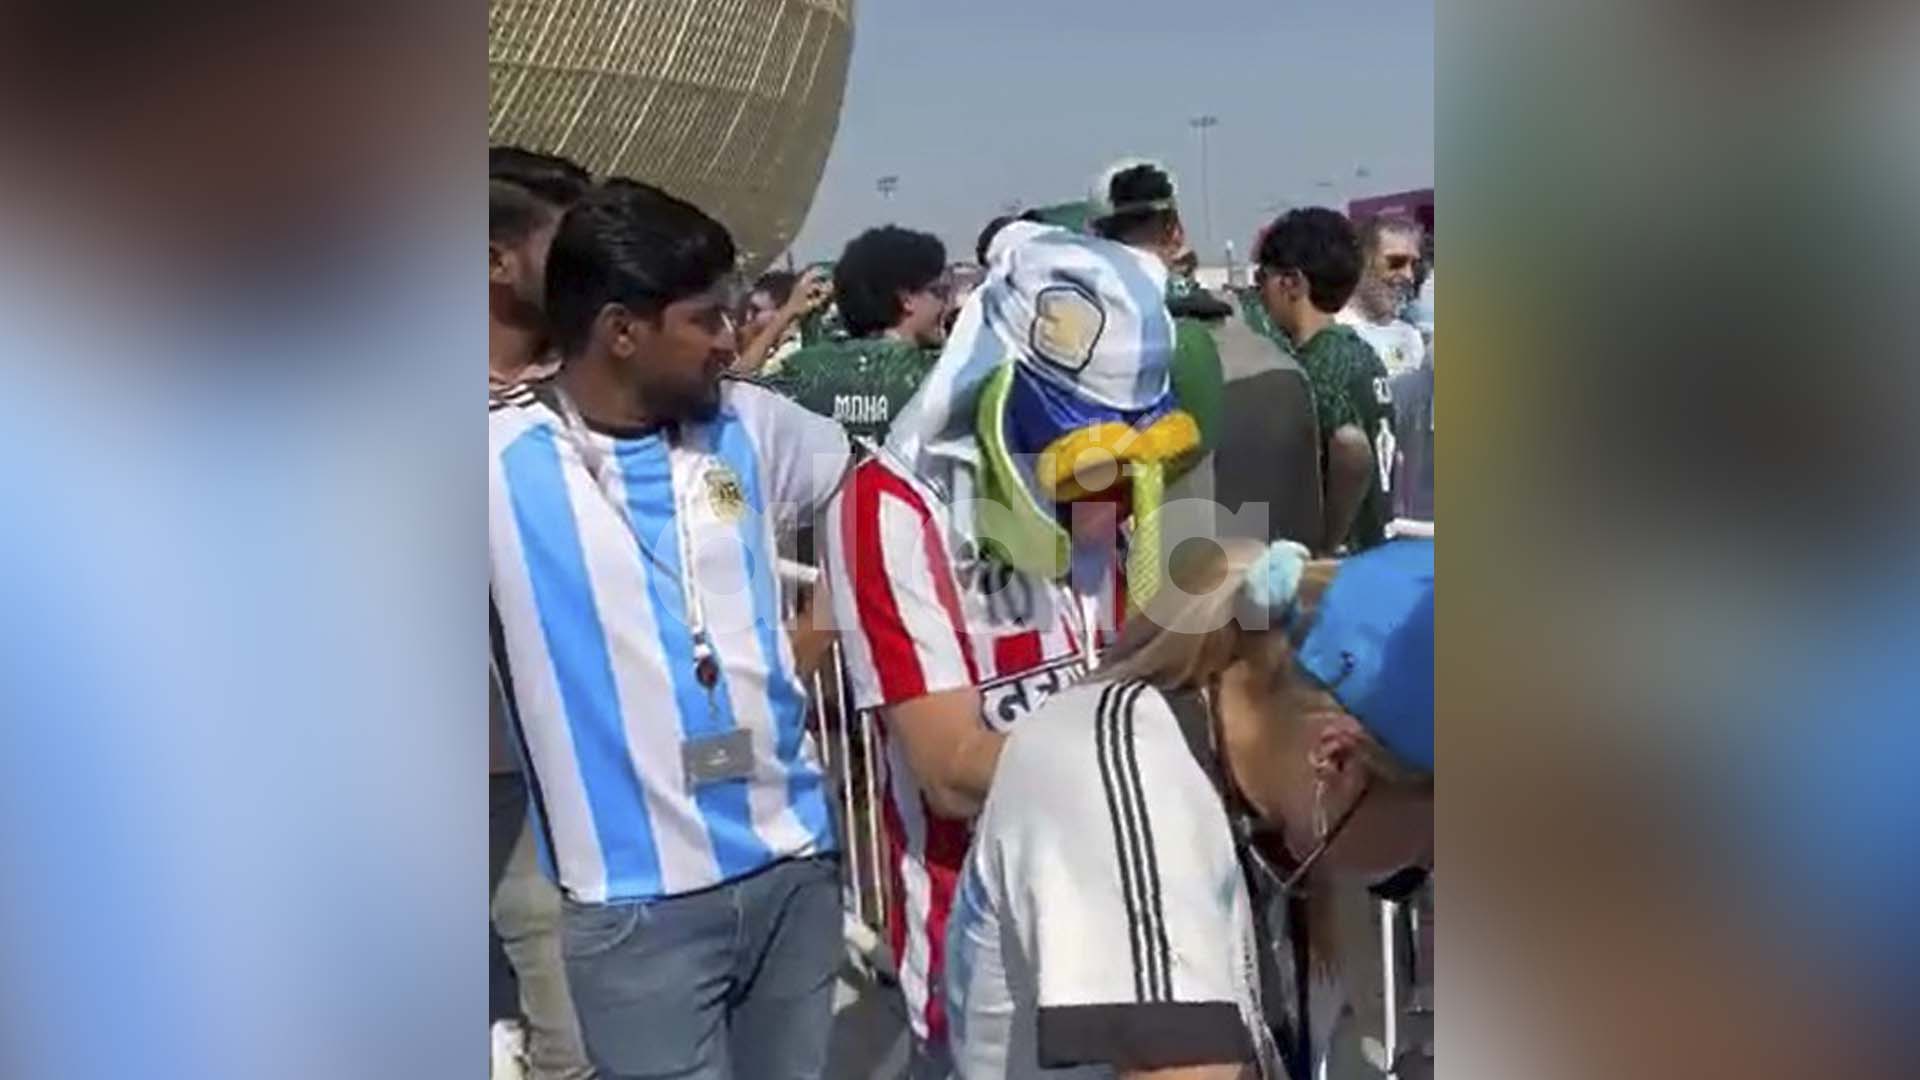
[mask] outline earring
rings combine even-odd
[[[1314,792],[1313,823],[1315,834],[1316,843],[1324,843],[1328,833],[1328,827],[1324,805],[1325,780],[1316,776]]]

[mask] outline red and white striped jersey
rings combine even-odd
[[[970,526],[928,488],[885,459],[876,457],[857,466],[828,510],[825,566],[856,710],[873,710],[940,692],[980,686],[983,698],[982,723],[1002,732],[1085,672],[1087,626],[1091,623],[1096,648],[1104,643],[1124,606],[1118,557],[1098,579],[1110,585],[1085,603],[1067,586],[1021,573],[982,556]],[[971,822],[941,817],[927,804],[899,746],[882,724],[887,800],[883,813],[891,863],[889,932],[916,1036],[937,1044],[947,1037],[942,993],[946,923],[971,834]]]

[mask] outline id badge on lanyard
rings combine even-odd
[[[694,577],[693,547],[687,520],[688,509],[673,486],[675,532],[680,548],[679,574],[672,574],[640,534],[630,515],[605,485],[606,458],[602,450],[588,436],[583,418],[568,394],[558,394],[566,427],[594,486],[632,536],[641,552],[657,569],[678,578],[689,632],[693,640],[694,675],[706,698],[710,723],[717,726],[720,719],[716,696],[721,667],[706,630],[702,603]],[[684,780],[689,788],[746,779],[754,772],[755,757],[751,731],[737,728],[701,736],[685,738],[681,744]]]
[[[686,740],[682,744],[683,769],[687,785],[691,788],[748,778],[754,770],[754,755],[750,731],[736,728],[722,733]]]

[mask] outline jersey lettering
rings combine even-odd
[[[1087,671],[1084,660],[1071,658],[1041,668],[989,683],[982,687],[982,714],[993,729],[1003,732],[1054,695],[1077,682]]]
[[[873,395],[839,394],[834,397],[832,416],[837,422],[863,424],[886,423],[890,418],[890,403],[884,395]]]

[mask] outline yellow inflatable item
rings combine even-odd
[[[979,533],[988,546],[1016,567],[1055,579],[1066,572],[1070,559],[1070,537],[1041,498],[1056,506],[1115,492],[1116,484],[1128,480],[1132,526],[1127,553],[1128,607],[1137,611],[1156,593],[1161,583],[1160,514],[1167,482],[1190,468],[1200,455],[1200,432],[1192,415],[1178,409],[1141,428],[1110,421],[1089,424],[1058,436],[1034,461],[1031,488],[1021,480],[1024,471],[1006,443],[1004,418],[1016,368],[1010,363],[988,382],[977,411],[984,463],[981,500],[976,509]]]
[[[1100,423],[1069,432],[1057,439],[1040,456],[1036,470],[1036,482],[1043,493],[1058,502],[1069,502],[1106,492],[1119,477],[1121,465],[1157,464],[1178,475],[1201,448],[1198,424],[1187,412],[1175,410],[1142,430],[1118,423]]]

